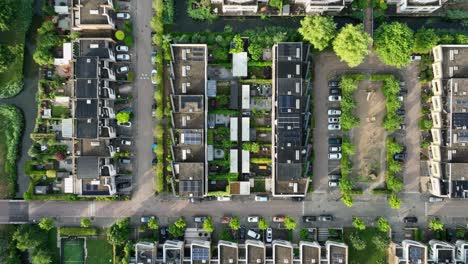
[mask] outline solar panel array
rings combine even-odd
[[[468,126],[468,113],[454,113],[452,117],[453,121],[453,125],[456,127],[459,127]]]
[[[208,248],[193,248],[192,251],[192,260],[196,260],[200,261],[205,260],[209,260],[209,252]]]
[[[202,143],[202,135],[199,133],[184,133],[184,143],[186,144],[193,145],[197,145]]]
[[[202,188],[201,181],[199,181],[181,180],[179,186],[180,184],[180,192],[191,193],[195,194],[194,195],[194,196],[198,196],[202,194],[201,190]]]

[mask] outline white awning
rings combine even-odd
[[[238,150],[236,149],[231,149],[230,152],[230,173],[238,173]]]
[[[64,178],[64,193],[74,193],[74,181],[72,177],[67,177],[69,178]]]
[[[72,59],[72,43],[63,43],[63,58],[55,58],[54,61],[54,65],[66,65],[70,64],[70,60]]]
[[[250,141],[250,118],[248,117],[242,117],[242,141]]]
[[[237,141],[238,139],[238,118],[236,117],[231,117],[230,120],[230,140],[233,141]]]
[[[61,126],[62,133],[62,137],[67,138],[72,138],[73,134],[73,121],[70,117],[70,119],[62,119]]]
[[[242,85],[242,109],[250,109],[250,85]]]
[[[242,77],[246,77],[247,75],[247,63],[248,61],[247,52],[239,52],[241,53],[237,53],[233,54],[232,61],[233,66],[232,70],[233,72],[233,76]]]
[[[242,158],[242,173],[250,173],[250,152],[245,150],[242,150],[242,154],[241,152]]]

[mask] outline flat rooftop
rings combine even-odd
[[[330,264],[347,264],[347,260],[346,262],[347,257],[346,252],[346,248],[332,245],[331,247],[330,245]]]
[[[275,260],[274,258],[275,264],[292,264],[292,257],[293,249],[290,247],[288,247],[280,245],[275,245],[274,252],[275,250]]]
[[[443,74],[443,78],[461,78],[468,77],[468,47],[442,47],[443,59],[442,66]]]
[[[98,83],[97,79],[76,79],[75,84],[75,90],[76,98],[79,99],[93,99],[98,98]]]
[[[219,264],[236,264],[238,261],[238,249],[235,247],[220,245],[219,248],[220,252],[219,253],[220,258],[219,260]]]
[[[438,262],[441,263],[452,263],[453,259],[453,250],[449,249],[439,249],[438,252]]]
[[[173,55],[174,89],[176,94],[201,95],[205,95],[206,85],[206,60],[207,52],[206,47],[198,46],[182,46],[172,45]]]
[[[425,254],[425,248],[412,245],[408,247],[409,252],[408,253],[408,263],[411,264],[417,264],[426,263]]]
[[[98,57],[83,57],[81,56],[76,58],[76,62],[74,63],[75,71],[74,69],[76,79],[84,78],[87,79],[96,79],[98,76]]]
[[[247,260],[247,264],[252,264],[265,263],[265,249],[262,247],[255,246],[251,245],[247,245],[247,255],[248,253]]]
[[[76,119],[76,132],[77,138],[89,138],[93,139],[98,138],[98,121],[99,120],[90,118],[88,119]]]
[[[75,114],[76,118],[88,119],[89,118],[97,118],[98,112],[98,100],[96,99],[79,99],[77,100],[76,101],[76,105]]]
[[[176,128],[191,129],[203,130],[205,126],[204,123],[205,118],[205,114],[203,113],[175,113],[174,112],[173,117],[174,124]]]
[[[112,16],[113,10],[105,7],[109,4],[109,0],[79,0],[80,8],[80,20],[81,24],[108,24],[108,18],[104,14],[109,12]]]
[[[81,179],[95,179],[99,178],[99,172],[100,162],[99,157],[87,156],[85,157],[79,157],[76,159],[77,169],[77,177]]]
[[[210,249],[205,247],[196,246],[192,246],[191,256],[192,262],[194,264],[206,264],[210,262]]]
[[[85,56],[98,57],[102,59],[108,59],[110,56],[110,50],[114,49],[113,48],[113,45],[111,41],[100,39],[80,39],[79,42],[79,56]]]
[[[302,263],[307,264],[317,263],[318,264],[320,263],[320,257],[319,259],[320,253],[320,248],[304,245],[302,248],[302,254],[301,259],[302,257]]]
[[[176,161],[187,162],[204,162],[205,160],[205,146],[201,145],[178,145],[173,147],[174,154],[174,158]]]
[[[440,4],[440,0],[408,0],[408,5],[413,6],[439,6]]]

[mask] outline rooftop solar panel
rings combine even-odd
[[[204,260],[208,260],[209,258],[209,252],[207,248],[193,248],[192,251],[192,260],[199,260],[197,261]]]

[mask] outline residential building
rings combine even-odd
[[[218,12],[222,11],[222,13],[229,14],[237,14],[239,15],[247,13],[257,13],[259,6],[260,3],[265,3],[269,1],[267,0],[212,0],[211,3],[214,8],[218,8],[222,9],[216,11]]]
[[[455,251],[456,247],[450,243],[437,240],[430,240],[429,243],[430,248],[429,261],[430,261],[435,264],[440,264],[444,263],[449,264],[454,264],[455,258]]]
[[[73,193],[85,196],[111,196],[116,194],[116,188],[115,179],[117,172],[114,159],[115,149],[111,142],[116,136],[114,104],[115,92],[111,85],[116,79],[112,65],[115,61],[113,50],[114,41],[107,39],[78,39],[73,42],[74,52],[73,50],[74,95],[72,99],[72,122],[68,122],[72,132],[69,136],[74,140],[72,155],[74,164],[73,181],[67,181],[66,183],[73,186],[66,186],[65,189],[72,190]]]
[[[396,259],[395,263],[402,264],[422,264],[427,263],[428,259],[428,253],[427,246],[419,242],[411,240],[404,240],[399,244],[394,244],[394,254],[397,259]]]
[[[172,60],[170,64],[171,74],[170,85],[171,83],[171,94],[170,98],[172,107],[172,129],[170,132],[173,144],[171,149],[174,160],[172,164],[172,168],[173,176],[179,184],[179,195],[183,197],[192,198],[198,198],[206,196],[208,188],[207,143],[206,145],[207,127],[207,46],[204,44],[175,44],[171,46]]]
[[[302,5],[305,11],[305,13],[310,14],[314,13],[335,12],[341,12],[348,2],[352,2],[352,0],[295,0],[294,2],[295,4]]]
[[[309,111],[311,87],[309,79],[309,46],[299,42],[292,43],[279,43],[274,45],[273,50],[273,61],[272,116],[272,192],[273,196],[293,197],[306,196],[309,183],[308,173],[309,167],[309,155],[312,148],[308,145],[310,133],[309,127],[310,113]]]
[[[292,242],[281,240],[275,240],[272,242],[273,254],[273,260],[275,264],[289,264],[293,263],[293,251],[294,249],[291,243]]]
[[[246,264],[250,264],[265,263],[266,261],[266,247],[264,243],[260,241],[254,240],[246,240],[245,243],[245,254]]]
[[[169,264],[181,264],[183,263],[184,255],[184,244],[182,241],[168,240],[163,244],[163,259],[162,263]]]
[[[328,264],[348,264],[348,247],[346,244],[338,242],[332,241],[326,241],[325,248],[326,246]]]
[[[456,253],[455,258],[458,264],[459,263],[464,264],[468,264],[468,242],[463,240],[457,240],[456,243]]]
[[[442,6],[447,0],[387,0],[387,4],[396,4],[396,12],[403,14],[429,14],[441,8]]]
[[[154,264],[156,263],[157,251],[157,243],[147,242],[139,242],[135,244],[135,255],[136,263],[141,263]]]
[[[190,248],[191,254],[190,256],[191,264],[203,264],[210,263],[211,255],[211,245],[210,241],[201,241],[195,240],[190,244]]]
[[[239,250],[238,245],[239,244],[222,240],[218,242],[218,256],[219,264],[237,264],[239,260],[238,255],[239,257]]]
[[[320,264],[321,262],[321,247],[319,243],[315,242],[313,242],[301,241],[299,245],[300,249],[300,255],[301,263],[306,264],[314,264],[312,263]]]
[[[465,176],[468,166],[468,49],[468,45],[440,45],[433,48],[433,53],[434,61],[433,65],[434,78],[432,82],[432,90],[434,95],[432,98],[431,114],[433,126],[431,130],[432,140],[429,150],[429,170],[431,186],[429,190],[435,196],[450,198],[468,198],[468,180]]]
[[[72,29],[76,31],[89,30],[115,30],[115,24],[114,17],[115,13],[113,0],[73,0],[72,17],[71,16],[72,24]]]

